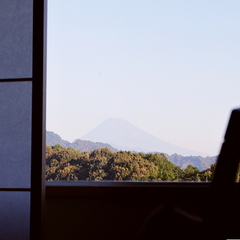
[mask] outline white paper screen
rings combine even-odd
[[[0,79],[17,78],[27,78],[32,77],[32,43],[33,21],[33,0],[1,0],[0,3]]]
[[[0,167],[0,188],[29,188],[30,186],[31,153],[31,123],[32,89],[32,82],[1,82],[0,85]]]

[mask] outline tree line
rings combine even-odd
[[[93,180],[97,181],[106,180],[114,180],[145,181],[211,181],[214,172],[215,164],[212,164],[208,170],[200,171],[196,166],[188,165],[184,170],[170,162],[164,154],[156,153],[137,153],[129,151],[122,151],[114,152],[106,148],[102,148],[91,151],[79,152],[81,151],[71,148],[64,148],[57,144],[57,145],[46,147],[46,180]]]

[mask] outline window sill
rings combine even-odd
[[[46,197],[146,197],[146,198],[159,196],[161,195],[184,194],[184,192],[195,191],[199,192],[204,191],[208,191],[210,186],[210,182],[155,182],[115,181],[46,181]]]

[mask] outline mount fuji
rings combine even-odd
[[[164,141],[149,133],[137,127],[125,120],[120,118],[109,118],[101,124],[83,136],[82,135],[81,139],[88,140],[96,142],[101,142],[110,144],[114,147],[120,150],[134,151],[141,152],[159,152],[168,154],[172,154],[176,153],[185,156],[189,156],[193,155],[196,156],[200,155],[203,156],[207,156],[207,154],[194,151],[183,148],[169,143]]]

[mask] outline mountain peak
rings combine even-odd
[[[180,154],[184,156],[195,155],[207,155],[201,153],[182,148],[171,144],[164,141],[148,133],[132,124],[126,120],[121,118],[109,118],[98,126],[88,133],[84,135],[81,139],[88,140],[96,142],[103,142],[111,144],[114,147],[123,150],[137,151],[148,152],[160,152],[169,154],[173,154],[175,153]]]
[[[128,125],[126,124],[130,125],[135,126],[133,125],[128,121],[122,118],[109,118],[102,123],[103,124],[115,124],[113,125],[121,124],[121,125],[125,124]]]

